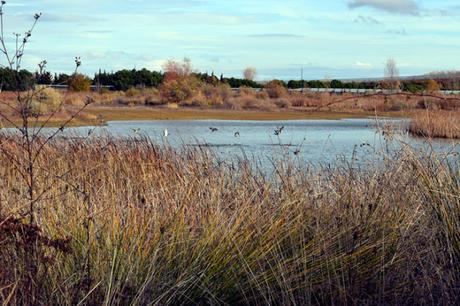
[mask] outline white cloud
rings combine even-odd
[[[417,3],[413,0],[351,0],[348,5],[351,8],[370,7],[394,13],[409,14],[417,15],[420,9]]]
[[[355,64],[356,66],[364,68],[371,68],[372,66],[372,64],[370,63],[358,61],[356,61]]]

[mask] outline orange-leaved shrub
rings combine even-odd
[[[69,89],[72,91],[77,91],[75,92],[82,91],[88,91],[90,90],[92,81],[89,78],[82,74],[75,74],[71,79],[69,85]]]

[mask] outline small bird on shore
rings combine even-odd
[[[240,137],[240,133],[239,132],[235,132],[234,135],[234,137]]]
[[[293,153],[295,154],[293,155],[297,155],[296,156],[300,154],[300,152],[301,152],[299,148],[297,148]]]
[[[140,128],[132,128],[133,133],[137,134],[138,133],[140,132]]]
[[[164,129],[163,134],[163,135],[165,138],[168,137],[168,133],[169,134],[167,129]]]
[[[277,136],[281,134],[284,129],[284,126],[280,126],[282,127],[277,127],[279,128],[275,129],[274,134]]]
[[[210,129],[212,133],[219,131],[218,130],[218,128],[211,127],[208,129]]]

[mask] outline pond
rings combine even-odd
[[[68,128],[65,133],[80,135],[86,135],[89,129],[94,129],[93,135],[103,135],[107,134],[117,137],[134,137],[147,136],[157,143],[174,147],[191,146],[211,149],[223,160],[234,157],[241,157],[245,156],[251,159],[260,160],[264,163],[274,158],[291,158],[307,163],[313,163],[332,164],[341,159],[349,160],[353,156],[363,158],[375,155],[375,152],[395,150],[405,143],[419,149],[427,149],[432,147],[436,152],[445,152],[458,151],[457,141],[439,140],[427,143],[424,139],[410,137],[405,131],[408,121],[403,119],[371,119],[313,120],[273,121],[209,120],[192,120],[118,121],[108,122],[108,126],[95,128],[88,127]],[[393,136],[389,140],[388,131],[393,131]],[[163,136],[167,130],[167,137]]]

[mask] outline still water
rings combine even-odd
[[[168,120],[144,121],[120,121],[108,122],[107,126],[94,128],[88,127],[70,128],[65,131],[66,134],[81,135],[87,135],[89,129],[94,129],[91,135],[110,135],[115,137],[130,138],[145,136],[150,138],[160,145],[167,145],[176,148],[188,146],[212,149],[222,160],[245,156],[251,159],[260,160],[264,163],[274,158],[289,158],[308,163],[332,164],[340,160],[349,160],[353,156],[359,159],[370,157],[383,150],[397,150],[404,143],[421,150],[427,150],[431,147],[438,152],[444,152],[459,151],[458,142],[441,140],[428,143],[423,139],[410,137],[405,131],[408,121],[399,119],[345,119],[341,120],[311,120],[277,121],[203,120],[195,120],[173,121]],[[389,127],[395,133],[388,142],[387,132]],[[167,138],[163,135],[167,130]]]

